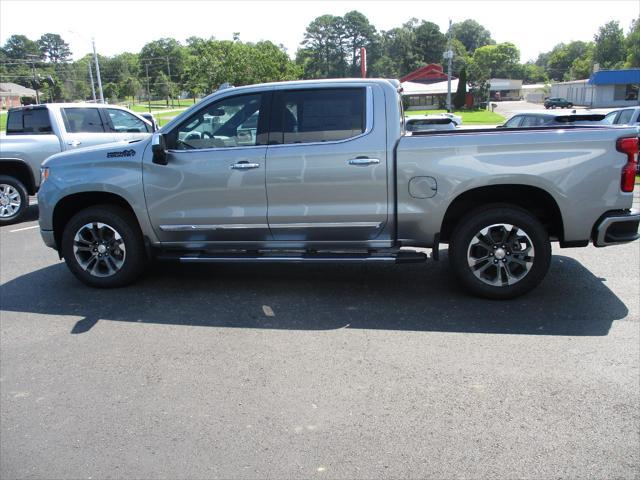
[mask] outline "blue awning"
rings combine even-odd
[[[630,84],[640,83],[640,69],[627,69],[625,70],[602,70],[594,73],[591,76],[588,83],[592,85]]]

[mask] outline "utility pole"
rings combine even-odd
[[[151,113],[150,94],[149,72],[148,69],[149,64],[147,61],[145,64],[146,73],[147,85],[147,93],[148,105],[148,109],[149,113]]]
[[[449,18],[448,40],[448,44],[447,51],[444,57],[448,59],[447,80],[447,111],[452,114],[451,93],[451,76],[452,64],[453,52],[451,48],[451,32],[452,22]]]
[[[32,76],[32,85],[34,89],[36,92],[36,103],[38,104],[40,103],[39,96],[39,83],[36,76],[35,65],[35,59],[38,58],[37,55],[29,54],[25,55],[30,58],[31,58]]]
[[[92,42],[94,58],[96,68],[96,72],[99,92],[100,99],[100,103],[104,104],[104,98],[102,85],[100,71],[98,58],[96,52],[95,44],[95,40],[93,39],[92,38]]]
[[[167,63],[168,77],[168,84],[167,89],[168,87],[169,96],[171,100],[171,104],[172,108],[174,107],[173,96],[171,90],[172,84],[171,77],[171,73],[169,57],[167,55],[166,59]]]
[[[94,83],[93,75],[92,71],[91,62],[88,63],[89,70],[89,74],[90,78],[93,101],[95,104],[96,102],[96,95]]]
[[[39,96],[39,90],[38,85],[39,85],[36,77],[35,64],[36,63],[32,62],[32,66],[33,86],[34,86],[36,93],[36,103],[38,104],[40,103]]]

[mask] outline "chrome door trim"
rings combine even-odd
[[[320,223],[297,223],[275,224],[270,224],[270,228],[283,229],[315,228],[380,228],[383,222],[322,222]]]
[[[223,224],[221,225],[160,225],[160,230],[168,232],[198,231],[232,230],[247,229],[268,229],[268,224]]]

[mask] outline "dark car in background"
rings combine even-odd
[[[502,125],[496,128],[516,128],[533,127],[579,125],[597,125],[606,117],[602,114],[579,114],[575,113],[565,114],[558,114],[537,111],[533,112],[522,112],[515,115]]]
[[[553,108],[573,108],[573,103],[569,101],[564,98],[558,97],[551,97],[544,100],[544,106],[546,109]]]

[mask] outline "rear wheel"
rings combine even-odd
[[[18,180],[9,176],[0,176],[0,225],[6,225],[18,222],[26,211],[29,203],[29,199],[27,191],[24,185]]]
[[[86,208],[74,215],[65,227],[62,237],[62,252],[68,267],[76,277],[89,286],[103,288],[110,288],[124,286],[134,281],[143,272],[147,259],[142,236],[135,219],[131,213],[119,207],[108,205]]]
[[[472,212],[461,220],[453,233],[449,248],[450,263],[458,280],[467,290],[476,295],[492,299],[506,299],[513,298],[528,292],[540,283],[548,271],[551,257],[551,248],[547,233],[541,223],[529,213],[516,207],[504,206],[497,206]]]

